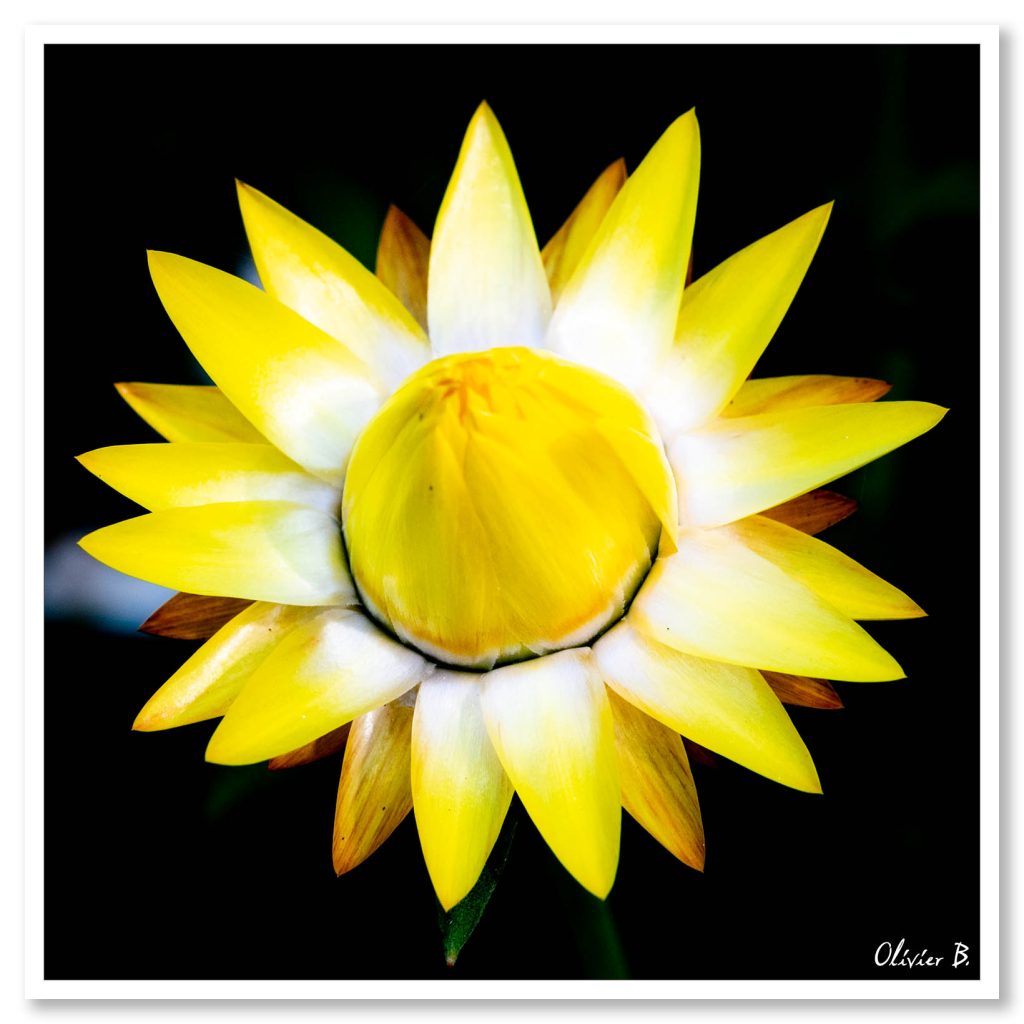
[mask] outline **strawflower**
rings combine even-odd
[[[428,871],[442,906],[450,909],[474,887],[515,794],[565,869],[601,898],[616,877],[622,807],[683,862],[702,869],[705,839],[683,737],[784,785],[820,793],[816,769],[782,702],[836,706],[829,680],[874,681],[902,678],[902,669],[855,620],[908,618],[924,614],[909,597],[813,535],[852,510],[849,500],[818,488],[932,428],[945,410],[919,402],[873,402],[888,389],[878,381],[825,375],[747,379],[794,297],[823,234],[832,204],[816,207],[687,285],[701,151],[694,112],[675,121],[628,179],[621,160],[608,168],[541,251],[510,151],[495,115],[483,104],[472,118],[430,240],[394,208],[382,229],[376,277],[331,240],[251,187],[239,185],[240,206],[263,289],[178,255],[150,253],[151,275],[164,308],[217,387],[121,383],[122,396],[170,442],[109,447],[80,456],[86,468],[150,511],[84,537],[83,548],[115,569],[182,591],[148,624],[151,631],[212,636],[145,705],[134,728],[152,731],[221,717],[206,753],[217,764],[299,764],[345,746],[336,814],[333,863],[340,874],[359,864],[413,811]]]

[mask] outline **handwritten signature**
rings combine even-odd
[[[927,948],[919,952],[913,952],[906,945],[906,940],[902,938],[895,944],[889,941],[883,941],[876,949],[874,959],[876,966],[903,967],[911,969],[921,967],[939,967],[948,957],[931,954]],[[966,944],[956,941],[954,945],[953,953],[949,964],[955,968],[968,965],[970,961],[968,956],[969,948]]]

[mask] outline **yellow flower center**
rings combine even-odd
[[[503,348],[436,359],[409,378],[372,419],[353,449],[342,501],[343,527],[353,577],[367,609],[399,638],[444,663],[477,669],[585,643],[619,618],[652,563],[663,527],[671,544],[676,517],[674,484],[652,421],[628,391],[607,377],[537,350]]]

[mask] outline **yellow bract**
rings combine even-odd
[[[343,496],[343,522],[351,567],[366,607],[400,638],[444,662],[476,669],[583,643],[620,616],[651,563],[663,526],[671,534],[677,520],[675,491],[663,451],[648,416],[626,390],[600,374],[523,347],[442,357],[415,375],[384,406],[362,434],[352,456]]]

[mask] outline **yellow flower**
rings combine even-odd
[[[348,871],[377,847],[412,807],[430,877],[445,909],[466,896],[487,860],[515,791],[556,856],[585,887],[602,898],[613,884],[623,807],[685,863],[702,868],[704,845],[696,794],[680,734],[786,786],[819,793],[815,765],[779,700],[825,704],[835,698],[822,678],[867,681],[900,678],[901,668],[855,621],[923,615],[915,602],[812,534],[850,510],[844,499],[815,489],[904,443],[935,425],[945,410],[915,401],[872,404],[887,388],[875,380],[818,376],[747,380],[794,296],[829,220],[830,205],[817,208],[731,257],[684,290],[697,197],[700,135],[692,111],[673,123],[628,180],[621,161],[602,174],[557,235],[540,251],[508,145],[492,111],[483,104],[471,121],[430,242],[395,209],[384,226],[375,277],[326,237],[247,185],[238,186],[242,212],[264,290],[181,256],[151,253],[152,278],[169,316],[218,388],[124,383],[121,393],[170,443],[107,447],[80,457],[86,467],[150,512],[84,537],[85,550],[117,569],[187,593],[232,599],[209,610],[223,625],[145,705],[135,728],[151,731],[222,716],[206,755],[219,764],[292,763],[338,747],[350,722],[336,815],[335,866]]]

